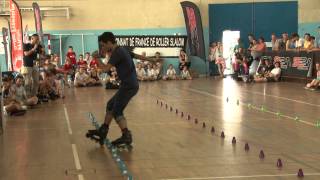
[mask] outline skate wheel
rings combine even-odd
[[[86,137],[89,138],[90,138],[90,134],[88,133],[86,133]]]

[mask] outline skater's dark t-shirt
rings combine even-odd
[[[112,54],[109,61],[110,64],[116,67],[117,73],[121,82],[121,86],[124,87],[129,88],[133,88],[138,87],[138,82],[135,67],[134,63],[132,57],[133,59],[134,54],[130,52],[126,49],[122,47],[117,47],[112,53]]]

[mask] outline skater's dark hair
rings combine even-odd
[[[39,35],[37,34],[33,34],[32,37],[39,37]]]
[[[98,38],[98,41],[101,42],[107,43],[108,41],[112,43],[113,44],[117,43],[116,42],[114,34],[111,32],[106,32],[102,33]]]

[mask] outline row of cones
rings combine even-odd
[[[282,160],[279,158],[276,165],[278,168],[282,168],[283,166]],[[299,177],[304,177],[304,174],[302,169],[299,169],[297,175]],[[260,159],[264,159],[265,157],[265,155],[263,150],[261,150],[259,156]],[[166,105],[165,103],[165,108],[168,109],[168,107],[171,113],[173,111],[173,107],[171,106],[169,107],[167,103]],[[245,151],[249,151],[250,149],[249,144],[247,143],[245,143]],[[232,140],[232,144],[235,145],[236,143],[236,137],[233,137]],[[224,131],[222,131],[220,136],[221,138],[225,138],[225,134]],[[160,102],[161,108],[164,104],[162,101],[157,100],[157,104],[159,104]],[[215,133],[215,129],[213,125],[211,128],[211,133]],[[194,121],[195,124],[198,124],[199,122],[197,118],[195,118]],[[183,118],[185,116],[183,112],[181,110],[180,115]],[[202,124],[203,129],[204,128],[206,128],[206,124],[204,121]],[[179,110],[177,109],[175,109],[175,113],[178,115],[179,114]],[[187,120],[191,120],[191,117],[188,113],[187,118]],[[237,102],[238,106],[239,104],[239,99]],[[228,102],[228,97],[227,100]]]

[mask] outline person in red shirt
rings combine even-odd
[[[79,68],[85,68],[86,70],[87,66],[87,61],[83,59],[83,55],[81,54],[79,55],[79,59],[77,63],[77,64]]]
[[[97,51],[96,51],[92,53],[92,59],[89,65],[91,69],[92,68],[98,68],[99,64],[99,58],[98,60],[99,56],[99,55]]]
[[[77,64],[76,59],[76,55],[74,51],[73,52],[73,47],[71,46],[69,46],[67,54],[68,58],[71,60],[71,64],[74,65],[76,65]]]
[[[67,57],[66,58],[65,63],[63,67],[63,69],[64,73],[68,74],[69,73],[73,70],[73,66],[70,59]]]

